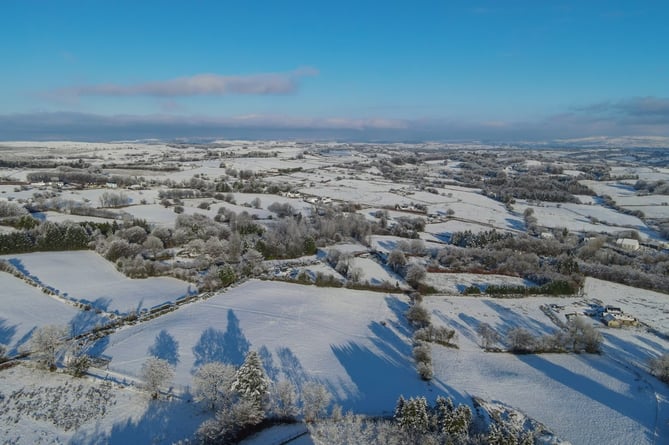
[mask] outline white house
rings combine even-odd
[[[638,250],[640,246],[638,240],[629,238],[621,238],[616,241],[617,245],[626,250],[630,250],[633,251]]]

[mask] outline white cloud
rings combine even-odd
[[[48,95],[57,98],[91,96],[145,96],[168,97],[199,96],[205,95],[216,96],[232,94],[260,95],[275,94],[288,94],[296,91],[302,78],[315,75],[319,72],[313,68],[305,67],[286,73],[270,73],[247,75],[238,75],[228,76],[208,73],[165,80],[126,85],[113,83],[72,86],[51,91]]]

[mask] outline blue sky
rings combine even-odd
[[[4,0],[0,5],[0,139],[165,137],[191,136],[236,137],[347,138],[395,140],[472,139],[548,139],[564,137],[669,134],[669,1],[538,1],[284,1],[58,1]]]

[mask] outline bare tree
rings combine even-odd
[[[397,273],[406,265],[407,261],[405,256],[403,252],[398,249],[393,249],[389,254],[387,259],[387,263],[391,268],[391,269]]]
[[[287,380],[283,379],[273,385],[271,392],[271,408],[274,415],[281,419],[292,419],[298,414],[297,401],[297,394],[295,386],[293,383]]]
[[[481,339],[482,347],[487,350],[494,346],[500,340],[500,336],[498,332],[493,329],[488,323],[480,323],[477,328],[477,332]]]
[[[129,205],[131,201],[129,197],[125,193],[121,192],[117,193],[111,192],[104,192],[99,199],[101,207],[120,207],[124,206]]]
[[[235,374],[236,370],[234,366],[216,362],[211,362],[200,367],[193,378],[195,400],[203,402],[209,406],[212,411],[230,403],[233,394],[231,390],[231,385],[235,378]]]
[[[326,413],[327,407],[329,406],[332,396],[325,386],[319,383],[311,381],[306,383],[302,387],[301,396],[303,413],[306,421],[311,422],[316,420]]]
[[[519,327],[514,327],[507,334],[507,339],[510,351],[516,353],[530,353],[534,351],[536,343],[534,336],[527,330]]]
[[[587,319],[583,317],[574,317],[568,324],[568,337],[571,343],[573,352],[577,352],[584,350],[589,353],[596,353],[600,351],[600,347],[603,340],[601,333],[597,331]]]
[[[417,287],[420,283],[426,276],[426,271],[424,267],[420,265],[416,264],[410,264],[407,269],[405,278],[408,283],[413,287]]]
[[[348,269],[348,274],[347,272],[348,279],[354,283],[357,283],[361,281],[363,274],[364,273],[362,268],[360,267],[352,267]]]
[[[153,399],[157,399],[160,391],[160,387],[169,383],[172,379],[174,375],[174,371],[167,361],[156,357],[149,357],[142,366],[141,373],[141,377],[144,382],[145,387]]]
[[[56,364],[59,353],[65,344],[69,332],[66,326],[48,325],[36,330],[31,339],[30,344],[30,348],[34,356],[44,367],[53,371],[56,369]]]
[[[91,359],[87,352],[90,346],[89,342],[74,339],[69,342],[63,361],[69,372],[75,377],[81,377],[85,375],[91,364]]]

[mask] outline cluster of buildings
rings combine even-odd
[[[636,318],[624,313],[621,308],[609,305],[605,306],[593,305],[585,313],[590,316],[600,319],[603,323],[609,327],[636,326],[640,323]]]

